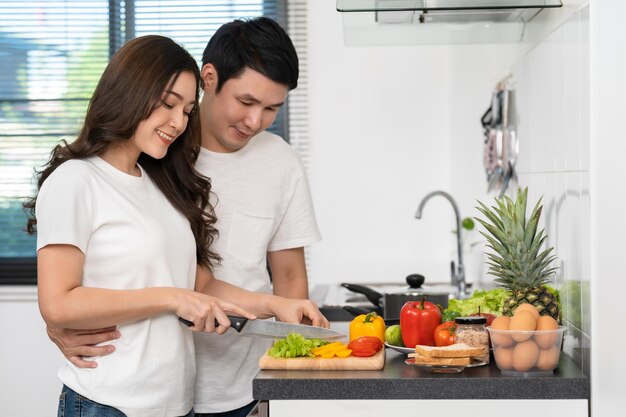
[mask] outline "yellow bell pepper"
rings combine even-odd
[[[379,338],[383,344],[385,341],[385,334],[386,326],[383,318],[377,315],[376,312],[370,312],[372,313],[359,315],[351,322],[349,330],[349,339],[352,341],[362,336],[373,336]]]
[[[352,350],[350,349],[345,349],[345,350],[334,352],[337,357],[342,358],[346,358],[350,356],[352,352]]]

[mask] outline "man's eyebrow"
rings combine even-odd
[[[252,101],[256,103],[260,103],[262,102],[255,97],[251,95],[246,93],[241,96],[242,99],[244,99]],[[284,102],[283,100],[282,102],[273,104],[271,104],[267,107],[279,107],[283,106]]]
[[[180,100],[182,101],[184,100],[183,96],[176,92],[172,90],[166,90],[165,92],[168,94],[174,95],[176,97]],[[189,102],[188,104],[193,104],[194,106],[196,102],[195,99],[194,100]]]

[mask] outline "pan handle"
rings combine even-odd
[[[377,311],[377,314],[381,315],[378,309],[370,310],[366,308],[362,307],[348,306],[343,306],[343,309],[349,313],[355,316],[355,317],[362,314],[367,314],[373,311]],[[385,319],[385,326],[389,326],[401,323],[399,319]]]
[[[368,287],[361,285],[356,284],[342,283],[341,286],[353,292],[358,293],[365,295],[368,300],[377,307],[381,309],[383,308],[382,301],[382,294]]]
[[[343,309],[354,316],[358,316],[363,314],[367,314],[375,310],[378,314],[378,312],[376,308],[370,308],[353,306],[345,305],[347,306],[343,306]]]

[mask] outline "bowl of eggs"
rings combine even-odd
[[[491,343],[496,364],[503,374],[518,376],[536,376],[551,375],[556,367],[558,366],[565,327],[559,326],[558,322],[549,316],[541,316],[534,306],[528,304],[522,304],[515,311],[513,317],[501,316],[496,318],[488,328]]]

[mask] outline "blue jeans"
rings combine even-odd
[[[240,408],[233,410],[225,412],[215,413],[196,413],[194,417],[246,417],[250,412],[255,405],[256,405],[257,401],[256,400]]]
[[[95,402],[77,393],[68,387],[64,385],[60,397],[57,417],[127,417],[124,413],[117,409],[112,407]],[[193,409],[183,417],[194,417]]]

